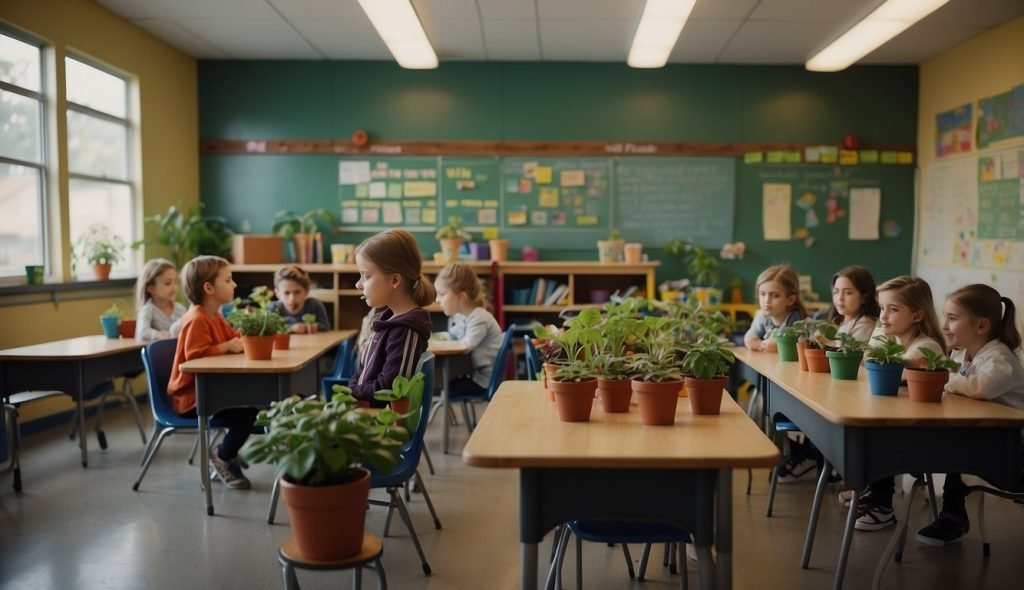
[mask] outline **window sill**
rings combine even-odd
[[[0,286],[0,307],[51,302],[56,306],[60,301],[68,301],[101,298],[111,296],[115,291],[121,298],[125,289],[134,287],[137,278],[131,277],[126,277],[100,281],[78,281],[62,283],[47,283],[36,285],[29,285],[25,284],[5,286]]]

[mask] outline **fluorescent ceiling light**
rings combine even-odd
[[[409,0],[359,0],[360,5],[395,59],[401,67],[409,69],[432,69],[438,67],[438,59]]]
[[[635,33],[627,61],[628,65],[635,68],[659,68],[665,65],[691,12],[696,0],[647,0]]]
[[[806,68],[812,71],[829,72],[843,70],[885,43],[948,2],[948,0],[888,0],[807,61]]]

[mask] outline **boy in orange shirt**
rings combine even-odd
[[[243,347],[238,334],[219,313],[220,306],[233,300],[235,287],[229,263],[222,258],[214,256],[198,256],[186,264],[182,271],[182,280],[186,297],[193,304],[183,318],[167,391],[175,411],[182,416],[197,417],[194,374],[179,372],[179,364],[193,359],[217,355],[243,352]],[[228,424],[228,431],[221,444],[210,452],[210,463],[224,483],[235,489],[248,489],[251,483],[242,473],[238,452],[252,431],[258,410],[252,408],[232,408],[216,413],[217,418]]]

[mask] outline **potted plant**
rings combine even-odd
[[[442,227],[435,233],[435,237],[439,242],[444,263],[451,263],[457,260],[458,253],[463,241],[468,241],[472,239],[471,234],[463,228],[461,219],[457,216],[450,216],[448,219],[448,224]]]
[[[318,327],[316,320],[316,315],[309,313],[301,315],[301,319],[306,326],[306,334],[313,334],[317,333]]]
[[[830,365],[826,353],[827,348],[818,338],[819,334],[824,340],[834,340],[839,328],[833,324],[818,320],[808,320],[804,333],[800,338],[805,339],[803,353],[807,371],[817,373],[830,373]],[[794,325],[801,323],[795,322]]]
[[[124,315],[123,311],[116,302],[100,315],[100,320],[104,334],[109,339],[117,339],[119,335],[118,327]]]
[[[903,374],[905,363],[902,355],[906,351],[906,347],[900,344],[891,336],[879,335],[872,339],[879,343],[868,348],[865,366],[868,376],[871,394],[882,396],[897,396]]]
[[[792,326],[798,333],[797,350],[798,359],[801,371],[809,371],[809,361],[805,351],[812,348],[820,353],[820,359],[827,368],[827,360],[822,349],[814,337],[817,332],[824,322],[806,317],[805,319],[794,322]]]
[[[130,247],[137,249],[155,244],[168,248],[168,257],[179,269],[189,260],[198,255],[213,255],[227,258],[231,253],[234,234],[223,217],[202,215],[204,204],[197,202],[186,209],[182,208],[180,204],[171,206],[165,214],[152,215],[145,218],[145,222],[155,224],[158,230],[154,237],[133,242]]]
[[[537,323],[533,329],[534,335],[532,342],[537,350],[542,369],[544,386],[549,392],[549,398],[553,402],[555,397],[548,387],[548,377],[553,374],[564,361],[562,349],[557,341],[558,331],[554,326],[547,326]]]
[[[676,407],[683,388],[683,375],[677,355],[679,349],[672,335],[672,327],[670,318],[663,316],[648,316],[643,319],[643,329],[639,339],[643,350],[634,354],[628,358],[627,367],[633,376],[631,383],[639,403],[642,423],[646,425],[674,425]]]
[[[250,360],[269,360],[272,356],[276,335],[287,328],[284,320],[279,314],[268,309],[268,304],[272,294],[266,286],[258,286],[250,293],[250,299],[258,305],[255,309],[236,309],[228,315],[227,321],[241,333],[245,357]]]
[[[393,421],[390,413],[377,418],[357,407],[352,395],[337,395],[330,401],[292,397],[273,403],[270,408],[259,413],[256,424],[268,428],[265,435],[251,438],[241,452],[245,461],[275,463],[281,487],[281,497],[286,507],[299,551],[307,559],[318,561],[336,561],[358,554],[362,546],[370,483],[369,467],[386,474],[398,464],[401,445],[410,435],[405,428]]]
[[[720,411],[722,393],[728,379],[727,375],[735,361],[733,353],[726,348],[722,340],[710,334],[704,334],[698,342],[690,347],[683,358],[682,367],[687,375],[684,382],[689,396],[692,412],[696,415],[718,415]]]
[[[836,334],[839,344],[836,350],[828,350],[825,354],[829,361],[830,369],[833,379],[850,380],[856,380],[857,376],[867,343],[856,338],[845,332],[840,332]]]
[[[286,323],[275,336],[274,334],[273,344],[273,348],[277,350],[286,350],[290,349],[290,341],[291,331]]]
[[[490,260],[499,262],[503,262],[507,260],[509,244],[508,239],[502,239],[498,237],[497,229],[493,230],[494,239],[487,240],[490,251]]]
[[[92,266],[94,274],[96,280],[108,280],[112,266],[123,259],[124,242],[120,237],[112,233],[104,224],[94,224],[78,237],[74,244],[72,252],[75,260],[83,258]]]
[[[742,279],[738,276],[733,278],[729,281],[730,297],[730,302],[733,304],[740,304],[743,302],[742,285]]]
[[[594,359],[599,372],[597,383],[597,393],[602,402],[603,410],[607,413],[628,413],[632,395],[631,374],[627,366],[627,347],[636,342],[643,329],[642,321],[620,313],[610,313],[600,328],[599,354]]]
[[[422,400],[424,384],[424,373],[417,373],[411,378],[407,378],[401,375],[396,376],[390,389],[385,389],[377,391],[374,396],[375,400],[388,402],[391,410],[403,416],[409,414],[411,405],[418,408]]]
[[[792,326],[777,328],[771,336],[776,340],[779,359],[785,362],[798,362],[797,345],[800,335],[800,331]]]
[[[625,243],[622,239],[618,230],[613,228],[610,232],[609,236],[607,240],[599,240],[597,244],[599,255],[599,261],[603,263],[609,263],[622,262],[624,259],[624,247]]]
[[[560,419],[567,422],[584,422],[589,421],[597,386],[596,374],[590,354],[600,339],[600,331],[597,326],[600,322],[600,312],[595,308],[585,308],[575,317],[565,321],[565,330],[555,338],[561,347],[567,360],[549,377],[548,386],[555,397]]]
[[[908,367],[904,374],[906,379],[911,400],[922,402],[941,402],[944,386],[948,382],[949,372],[959,369],[959,364],[949,359],[944,358],[942,354],[928,348],[920,348],[926,365],[922,368],[914,368]]]
[[[272,231],[287,240],[291,240],[294,247],[296,263],[302,264],[313,261],[313,253],[312,246],[314,234],[318,233],[320,222],[333,226],[336,222],[333,214],[325,209],[319,208],[299,214],[287,210],[277,212],[274,216],[275,220],[272,227]]]
[[[696,297],[704,304],[711,307],[715,307],[721,302],[722,296],[721,290],[717,286],[719,274],[717,258],[702,247],[693,245],[690,249],[690,253],[687,264],[687,269],[694,282],[693,290]]]

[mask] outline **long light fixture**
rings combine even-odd
[[[438,58],[428,39],[415,11],[409,0],[359,0],[360,5],[395,59],[401,67],[409,69],[433,69],[438,67]]]
[[[696,0],[647,0],[635,33],[627,61],[628,65],[635,68],[659,68],[665,65],[682,31]]]
[[[885,2],[806,62],[806,68],[811,71],[830,72],[843,70],[882,45],[948,2],[950,0],[886,0]]]

